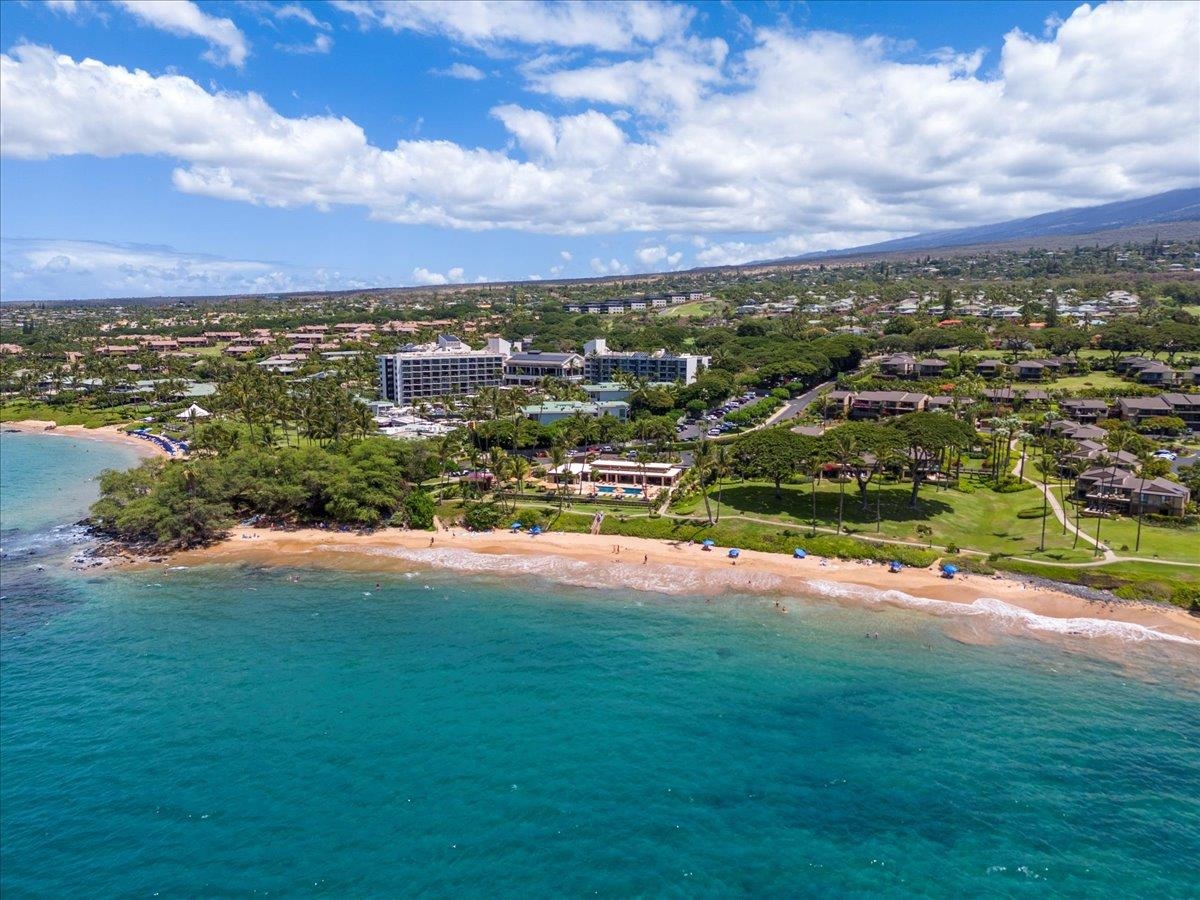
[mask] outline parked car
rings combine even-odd
[[[713,437],[721,435],[722,432],[720,428],[714,427],[707,430],[707,435]]]
[[[1177,458],[1177,454],[1169,450],[1157,450],[1152,455],[1154,458],[1165,459],[1169,461],[1175,461]]]

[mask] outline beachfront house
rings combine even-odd
[[[1085,511],[1093,513],[1113,513],[1135,515],[1147,513],[1169,516],[1183,516],[1190,499],[1190,491],[1187,487],[1163,478],[1147,479],[1120,467],[1106,466],[1083,471],[1076,480],[1073,496],[1085,504]]]

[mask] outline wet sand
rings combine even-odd
[[[816,595],[862,606],[891,606],[922,610],[937,615],[984,616],[1001,631],[1039,631],[1050,634],[1139,640],[1176,638],[1173,643],[1200,645],[1200,620],[1181,609],[1153,603],[1093,601],[1008,578],[995,579],[975,574],[947,581],[935,570],[909,568],[892,575],[885,566],[811,556],[798,560],[782,555],[743,550],[734,564],[725,551],[643,538],[551,532],[534,537],[524,533],[470,533],[458,528],[431,533],[388,529],[366,534],[316,529],[287,531],[236,527],[227,539],[211,547],[172,555],[170,565],[234,564],[310,566],[360,572],[410,572],[415,564],[488,574],[537,575],[583,586],[716,596],[738,593],[769,593],[799,603],[804,595]],[[960,630],[964,636],[981,630],[968,625]]]
[[[144,456],[170,456],[163,449],[153,442],[133,437],[121,430],[120,426],[113,425],[90,428],[80,425],[59,425],[47,420],[21,420],[1,423],[0,428],[21,432],[81,438],[125,445]]]

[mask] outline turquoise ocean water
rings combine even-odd
[[[1187,657],[1150,644],[1131,645],[1126,663],[1073,646],[1003,635],[988,647],[955,643],[936,618],[905,610],[867,611],[822,601],[792,602],[786,617],[761,597],[698,598],[563,587],[543,580],[422,570],[384,577],[277,569],[205,568],[137,573],[75,573],[50,564],[42,573],[7,558],[0,647],[0,890],[6,897],[135,895],[512,896],[1196,896],[1200,835],[1200,694]],[[12,443],[4,436],[3,526],[38,518],[11,505]],[[39,454],[65,452],[59,438],[36,438]]]

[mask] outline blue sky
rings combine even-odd
[[[916,3],[749,3],[335,2],[38,2],[6,3],[1,21],[0,297],[6,300],[340,288],[642,272],[770,258],[1142,195],[1198,182],[1200,21],[1194,4]]]

